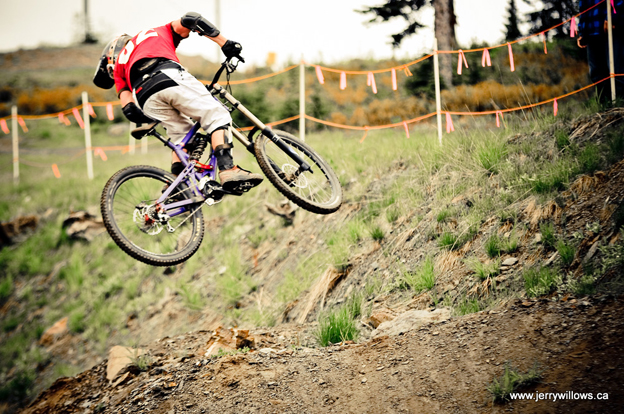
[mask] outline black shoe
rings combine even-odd
[[[263,176],[243,169],[238,166],[231,168],[231,169],[219,172],[219,178],[224,191],[241,193],[245,192],[258,185],[263,181]]]

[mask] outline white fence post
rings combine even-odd
[[[441,107],[440,80],[439,62],[438,45],[437,38],[434,38],[434,68],[435,86],[436,102],[437,124],[438,136],[439,144],[442,145],[442,130]]]
[[[300,89],[299,104],[300,108],[299,131],[300,139],[305,142],[305,126],[306,122],[305,115],[305,65],[303,59],[303,54],[300,65]]]
[[[13,158],[13,176],[14,184],[19,184],[19,146],[18,125],[18,121],[17,106],[12,106],[11,112],[12,116],[12,136]]]
[[[145,138],[141,140],[141,153],[143,154],[147,154],[148,152],[148,141],[147,137],[143,137]]]
[[[87,162],[87,171],[89,180],[93,180],[94,176],[93,167],[93,155],[91,139],[90,122],[90,117],[88,105],[88,95],[86,91],[82,91],[83,118],[85,135],[86,158]]]
[[[614,72],[615,74],[614,63],[613,38],[612,27],[612,16],[611,1],[607,0],[607,14],[608,36],[608,51],[609,49],[610,74],[611,98],[613,103],[615,103],[616,97],[616,90]],[[618,30],[622,30],[619,27]]]

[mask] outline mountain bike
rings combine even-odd
[[[198,133],[201,124],[196,123],[178,145],[156,131],[157,122],[141,125],[132,131],[132,137],[139,139],[152,135],[176,153],[186,168],[177,176],[154,166],[141,165],[127,167],[115,173],[104,187],[100,202],[103,221],[108,232],[116,244],[128,255],[147,264],[157,266],[171,266],[187,261],[198,249],[204,236],[203,205],[212,206],[222,201],[226,195],[241,196],[245,191],[231,192],[224,189],[217,180],[216,156],[211,152],[207,165],[199,162],[208,143],[206,135]],[[225,132],[231,134],[250,152],[254,155],[264,175],[284,196],[305,210],[320,214],[329,214],[338,210],[342,202],[342,190],[338,178],[328,163],[307,144],[289,133],[272,129],[263,123],[228,92],[227,88],[217,83],[225,70],[228,81],[242,59],[227,58],[216,73],[212,82],[207,88],[230,112],[240,111],[254,126],[246,135],[233,125]]]

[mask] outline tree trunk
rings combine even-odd
[[[438,46],[439,50],[453,50],[457,48],[455,32],[456,19],[454,11],[454,5],[453,0],[432,0],[435,12],[435,36],[438,41]],[[445,85],[449,88],[453,85],[452,81],[453,73],[453,62],[451,54],[440,54],[440,68],[441,76]]]

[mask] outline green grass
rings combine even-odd
[[[508,361],[504,366],[504,370],[501,377],[493,379],[492,383],[487,386],[487,389],[491,395],[494,402],[501,403],[509,401],[511,393],[522,387],[528,386],[539,382],[542,377],[542,372],[538,367],[537,363],[525,373],[521,373],[517,368],[512,367]]]
[[[385,235],[383,229],[382,229],[378,226],[374,226],[370,231],[370,235],[372,239],[376,241],[380,241],[384,239]]]
[[[563,266],[568,267],[574,260],[576,252],[574,246],[570,245],[563,241],[560,240],[556,242],[555,247],[561,258]]]
[[[354,219],[347,224],[347,232],[349,243],[356,244],[362,240],[366,231],[366,224],[362,221],[358,219]]]
[[[454,233],[448,232],[444,232],[439,236],[438,241],[438,246],[442,248],[445,248],[451,250],[458,248],[458,237]]]
[[[557,244],[557,239],[555,235],[555,229],[554,225],[550,222],[545,222],[540,225],[540,230],[542,238],[542,244],[546,247],[550,249],[555,248],[556,242]]]
[[[200,291],[194,286],[184,283],[179,288],[179,292],[182,298],[184,303],[189,309],[194,310],[201,310],[205,306],[204,299]]]
[[[0,282],[0,301],[9,297],[13,291],[14,288],[13,283],[13,279],[11,275],[6,275]]]
[[[510,236],[506,238],[502,238],[500,241],[502,251],[509,254],[514,253],[518,250],[520,246],[520,242],[517,236],[513,231]]]
[[[455,210],[447,208],[442,210],[438,213],[436,217],[436,222],[441,223],[445,222],[455,214]]]
[[[453,313],[457,316],[461,316],[469,314],[478,312],[484,309],[483,304],[476,298],[469,298],[465,296],[459,300],[453,307]]]
[[[329,345],[351,340],[356,340],[359,335],[359,331],[348,307],[341,307],[341,308],[322,314],[319,318],[319,324],[317,329],[314,334],[320,346],[325,347]]]
[[[555,142],[557,146],[558,149],[561,150],[570,145],[569,135],[568,131],[559,129],[559,130],[555,131]]]
[[[499,172],[499,166],[505,159],[507,157],[508,151],[506,143],[503,141],[494,140],[486,143],[484,146],[476,150],[476,159],[478,164],[487,171],[495,174]]]
[[[436,277],[434,269],[433,257],[427,257],[422,265],[415,271],[409,271],[404,273],[402,277],[404,283],[408,285],[416,294],[426,290],[431,290],[435,285]]]
[[[352,319],[356,319],[362,315],[363,297],[362,293],[351,294],[346,302],[345,306],[349,315],[350,315]]]
[[[529,297],[538,297],[547,295],[553,292],[556,286],[560,281],[560,277],[557,271],[549,267],[534,267],[526,270],[523,274],[525,285],[525,291]]]
[[[468,267],[474,272],[478,279],[482,281],[492,277],[497,276],[500,272],[500,268],[501,262],[500,257],[489,263],[483,263],[479,260],[475,258],[472,259],[467,261]]]
[[[489,237],[486,241],[484,245],[485,250],[489,258],[499,257],[502,251],[500,238],[495,234]]]
[[[593,295],[596,291],[596,277],[589,275],[583,275],[577,280],[575,280],[570,283],[570,288],[573,293],[580,296]]]

